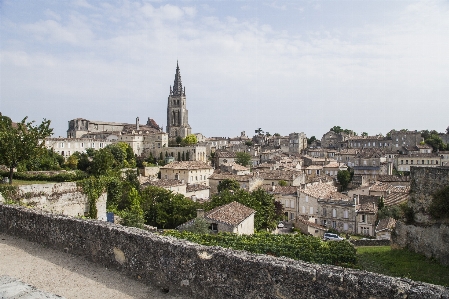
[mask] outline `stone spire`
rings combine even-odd
[[[175,95],[186,95],[183,92],[182,84],[180,71],[178,63],[178,61],[177,60],[177,64],[175,77],[172,94]]]

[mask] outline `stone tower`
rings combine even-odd
[[[170,85],[170,94],[168,98],[167,113],[167,122],[166,131],[169,135],[169,138],[175,138],[178,136],[184,138],[191,133],[191,128],[188,122],[188,112],[186,108],[186,101],[185,86],[183,90],[180,71],[178,63],[177,64],[175,78],[173,88]]]

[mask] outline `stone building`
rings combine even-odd
[[[279,202],[283,205],[284,210],[285,220],[289,221],[293,221],[296,219],[298,198],[298,187],[290,186],[277,186],[263,185],[263,189],[274,196],[275,200]]]
[[[175,138],[179,136],[183,138],[191,134],[191,128],[188,122],[188,111],[186,108],[186,101],[185,86],[183,89],[180,71],[178,63],[177,64],[175,78],[173,88],[170,85],[170,93],[168,98],[167,113],[167,122],[166,131],[169,135],[169,138]]]
[[[91,148],[95,150],[101,149],[113,143],[112,141],[104,139],[78,138],[53,138],[47,137],[49,138],[45,138],[45,147],[48,149],[53,149],[53,151],[61,155],[66,158],[71,156],[75,152],[85,153],[87,148]]]
[[[209,187],[209,182],[208,178],[213,174],[213,168],[209,165],[203,162],[199,161],[175,161],[160,168],[161,172],[161,178],[164,179],[178,180],[183,181],[188,184],[201,184]]]
[[[346,195],[341,193],[335,192],[330,192],[320,199],[318,201],[319,208],[318,215],[320,222],[320,224],[326,227],[331,228],[343,233],[356,233],[355,201],[350,198]]]
[[[347,141],[352,135],[343,132],[337,133],[336,134],[334,131],[330,131],[326,133],[322,136],[321,143],[321,147],[324,148],[332,148],[336,149],[341,148],[346,148],[347,146]]]
[[[307,148],[307,139],[306,135],[302,132],[300,133],[293,133],[289,134],[289,139],[288,137],[289,143],[289,152],[292,153],[301,153],[302,150],[306,148]]]
[[[197,210],[197,218],[202,218],[209,224],[209,228],[213,233],[224,232],[234,233],[240,235],[244,234],[249,235],[254,234],[254,216],[256,211],[244,205],[234,201],[228,204],[214,208],[211,211],[205,212],[201,209]],[[181,225],[176,229],[182,230],[194,224],[194,219]]]
[[[356,202],[356,224],[357,228],[356,233],[358,234],[370,236],[375,236],[375,231],[377,216],[378,207],[377,206],[380,200],[380,196],[368,195],[360,195],[354,198]]]
[[[218,186],[220,182],[227,179],[236,181],[240,184],[240,188],[250,192],[262,186],[264,182],[263,178],[258,176],[258,175],[253,173],[245,175],[238,175],[231,173],[213,173],[209,178],[210,194],[212,195],[218,192]]]

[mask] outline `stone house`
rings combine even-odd
[[[358,234],[370,236],[375,236],[375,228],[376,224],[378,207],[377,206],[381,196],[367,195],[361,195],[354,198],[354,201],[356,201],[356,222],[357,228],[356,233]]]
[[[322,238],[324,237],[324,233],[328,230],[328,228],[307,220],[299,218],[298,217],[295,221],[295,227],[297,228],[304,234],[313,235],[311,236]]]
[[[346,148],[345,149],[341,149],[341,150],[335,153],[335,157],[337,161],[337,162],[344,163],[350,167],[353,167],[356,155],[359,153],[360,149]]]
[[[240,235],[244,234],[249,235],[254,234],[254,216],[256,211],[235,201],[228,204],[218,207],[207,212],[203,210],[197,210],[197,218],[203,218],[209,225],[210,230],[215,233],[224,232],[234,233]],[[193,224],[195,220],[191,220],[177,228],[181,230]]]
[[[376,239],[385,240],[390,240],[391,238],[391,234],[396,224],[396,220],[390,217],[382,219],[381,219],[376,226],[375,231]]]
[[[346,164],[338,162],[331,162],[323,166],[323,169],[324,173],[332,177],[336,177],[339,171],[347,170],[348,168]]]
[[[318,206],[319,208],[318,200],[325,198],[328,194],[337,190],[337,188],[330,184],[324,183],[315,183],[313,184],[305,185],[304,188],[300,188],[298,191],[297,216],[301,216],[301,218],[312,221],[313,222],[318,223]]]
[[[261,177],[264,181],[264,185],[278,186],[280,181],[285,181],[288,186],[299,186],[305,183],[306,177],[304,173],[300,171],[280,170],[264,170],[266,171],[257,172],[257,175]]]
[[[235,180],[240,184],[240,188],[250,192],[262,186],[264,182],[263,178],[253,173],[246,175],[238,175],[230,173],[215,172],[209,177],[210,195],[218,193],[218,186],[220,182],[226,179]]]
[[[146,180],[148,181],[141,183],[142,187],[153,186],[165,189],[174,193],[181,194],[185,196],[186,195],[186,191],[187,185],[185,181],[178,180],[174,179],[161,179],[157,180]]]
[[[437,167],[441,165],[441,156],[436,153],[421,153],[417,154],[409,154],[397,155],[395,159],[395,165],[394,163],[395,168],[399,171],[410,171],[410,167]]]
[[[356,219],[355,202],[351,198],[344,194],[335,191],[333,192],[329,192],[323,196],[318,201],[319,208],[318,213],[319,222],[322,226],[334,229],[342,233],[356,233]]]
[[[441,161],[440,159],[441,166],[449,166],[449,151],[441,151],[438,154],[440,155]]]
[[[321,141],[321,147],[324,148],[332,148],[336,149],[339,148],[339,149],[348,147],[347,146],[347,141],[352,135],[347,134],[343,132],[339,133],[335,133],[334,131],[329,131],[322,136]]]
[[[229,162],[231,163],[223,163],[220,165],[220,169],[222,173],[231,173],[237,175],[246,175],[250,174],[250,169],[247,167],[241,165],[234,162]]]
[[[53,151],[61,155],[66,158],[70,157],[75,152],[85,153],[87,148],[91,148],[95,150],[101,149],[113,143],[112,141],[104,139],[79,138],[45,138],[45,147],[48,149],[53,149]]]
[[[263,185],[263,189],[274,196],[275,200],[279,202],[283,205],[285,217],[286,221],[294,221],[296,218],[297,209],[298,195],[298,187],[290,186],[277,186]]]
[[[301,153],[302,150],[306,148],[307,148],[307,139],[306,135],[302,132],[300,133],[293,133],[289,134],[289,152],[292,153]]]
[[[206,147],[198,145],[192,145],[194,146],[176,147],[166,147],[147,149],[143,155],[148,156],[150,152],[154,158],[158,159],[163,158],[164,160],[166,156],[174,157],[172,158],[177,161],[182,160],[184,156],[184,161],[198,161],[207,162]]]
[[[320,176],[323,172],[324,174],[323,170],[324,166],[320,165],[311,165],[305,168],[305,173],[308,175],[315,175]]]
[[[349,138],[348,141],[348,148],[367,149],[390,149],[391,147],[391,141],[382,136],[378,135],[374,136],[354,136]]]
[[[215,150],[214,161],[214,166],[217,168],[219,168],[221,164],[223,164],[234,163],[237,157],[236,153],[231,151],[225,150],[217,150],[216,152]]]
[[[421,135],[421,132],[415,131],[401,130],[399,131],[393,130],[388,133],[389,137],[390,135],[391,143],[391,149],[398,150],[400,150],[402,146],[413,146],[418,145],[425,140],[423,138]]]
[[[336,160],[328,160],[327,157],[321,158],[316,158],[308,156],[303,156],[303,163],[304,167],[307,167],[311,165],[316,165],[323,166],[331,162]]]
[[[160,168],[161,172],[161,178],[164,179],[183,180],[188,184],[201,184],[209,187],[209,182],[208,178],[213,174],[213,168],[209,165],[203,162],[199,161],[175,161]]]
[[[210,195],[210,187],[202,184],[191,184],[186,186],[186,190],[185,197],[191,198],[194,201],[204,201],[209,199]]]

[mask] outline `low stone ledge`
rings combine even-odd
[[[50,214],[25,208],[0,204],[0,231],[46,245],[59,250],[82,255],[102,265],[120,270],[125,274],[173,293],[198,298],[361,298],[449,298],[449,289],[443,287],[351,269],[333,266],[307,263],[286,258],[276,258],[271,256],[252,254],[247,252],[217,247],[209,247],[137,229],[95,220],[86,220]]]

